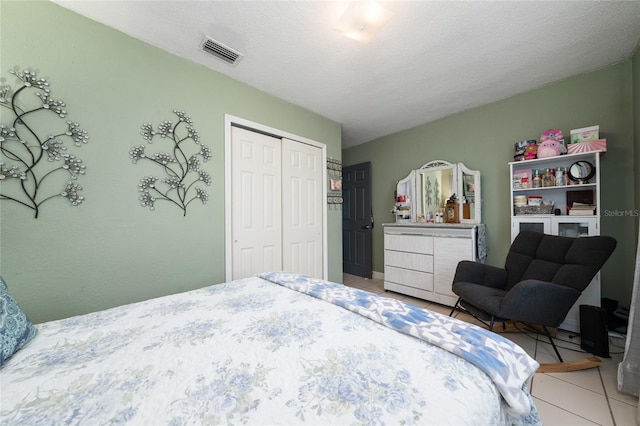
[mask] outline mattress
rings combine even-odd
[[[38,324],[38,335],[0,368],[0,423],[9,424],[301,424],[541,424],[526,384],[538,366],[521,348],[498,335],[472,325],[403,302],[337,284],[289,273],[275,272],[61,320]]]

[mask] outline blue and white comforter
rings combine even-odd
[[[285,273],[272,273],[207,288],[39,325],[37,337],[0,368],[0,424],[17,424],[277,424],[537,424],[541,423],[524,383],[538,366],[524,352],[499,336],[425,310],[343,286]]]

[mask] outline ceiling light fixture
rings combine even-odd
[[[392,17],[393,13],[383,7],[375,1],[370,0],[364,1],[350,1],[342,14],[336,23],[335,28],[346,36],[355,40],[365,43],[370,42],[378,32]]]

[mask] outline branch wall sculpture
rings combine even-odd
[[[49,127],[51,115],[64,119],[67,114],[64,101],[52,99],[47,79],[37,77],[37,73],[29,69],[21,70],[16,67],[8,72],[14,75],[19,83],[15,90],[7,84],[0,85],[0,108],[3,108],[3,121],[6,114],[9,119],[0,123],[0,200],[6,200],[18,203],[32,210],[37,219],[43,203],[57,197],[67,198],[73,207],[83,203],[84,197],[78,194],[82,187],[73,181],[86,172],[82,160],[67,152],[66,140],[70,140],[77,148],[89,141],[88,133],[80,128],[77,122],[66,121],[66,125],[58,126],[56,133],[47,133],[41,130],[42,127]],[[53,194],[50,188],[62,188]],[[31,94],[34,98],[25,98]]]
[[[134,164],[140,161],[146,161],[158,165],[165,174],[165,177],[147,176],[140,180],[139,188],[141,205],[155,211],[155,201],[167,201],[181,209],[186,217],[188,205],[195,200],[199,200],[204,204],[208,201],[208,193],[200,187],[193,186],[200,182],[210,187],[212,177],[205,171],[200,168],[200,161],[206,162],[211,159],[211,150],[206,146],[200,144],[200,138],[198,133],[193,127],[191,117],[187,116],[184,111],[173,110],[179,121],[174,125],[169,121],[162,121],[155,131],[150,123],[143,124],[141,128],[141,135],[146,142],[152,145],[154,138],[159,137],[161,141],[168,141],[170,152],[157,152],[149,155],[145,151],[146,145],[135,145],[129,152],[129,156]]]

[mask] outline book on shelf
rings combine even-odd
[[[573,203],[569,210],[568,215],[577,215],[581,216],[588,215],[595,215],[596,206],[591,204],[581,203],[577,202],[573,202]]]

